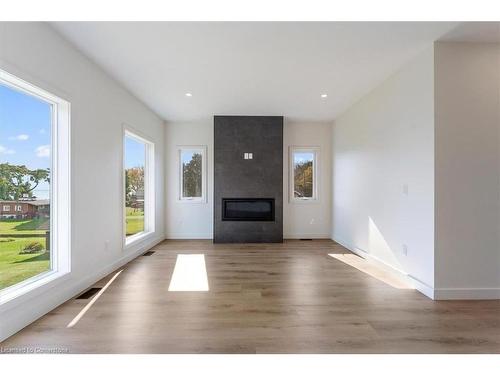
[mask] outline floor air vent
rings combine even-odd
[[[102,288],[101,288],[94,287],[89,289],[77,297],[75,298],[78,299],[88,299],[98,293]]]
[[[148,251],[144,253],[143,256],[150,256],[154,254],[156,252],[154,251]]]
[[[301,238],[300,241],[312,241],[312,239],[308,238]]]

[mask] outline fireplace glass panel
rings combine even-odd
[[[235,198],[231,199],[227,198],[223,198],[222,203],[222,221],[274,221],[274,199],[262,198],[255,198],[251,199],[241,198]]]

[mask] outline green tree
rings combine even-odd
[[[33,197],[33,192],[40,183],[45,181],[50,182],[50,169],[38,169],[30,170],[24,165],[12,165],[8,163],[0,164],[0,199],[5,200],[13,200],[17,201],[24,197]]]
[[[125,171],[125,180],[126,202],[126,206],[130,207],[139,192],[144,192],[144,167],[142,166],[130,168]]]
[[[313,161],[307,161],[305,162],[297,163],[294,168],[294,180],[295,186],[294,197],[312,197],[313,181]]]
[[[189,197],[202,197],[202,155],[198,153],[194,153],[191,160],[187,163],[183,163],[183,190],[184,196]]]

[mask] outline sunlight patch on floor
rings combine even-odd
[[[346,264],[368,275],[377,279],[394,288],[401,289],[414,289],[410,282],[404,279],[404,277],[388,270],[386,270],[376,265],[357,255],[348,253],[344,254],[328,254],[329,256]]]
[[[123,270],[123,269],[119,271],[107,282],[107,283],[91,300],[80,312],[67,326],[67,328],[71,328],[75,326],[91,307],[99,298],[113,282],[120,274]]]
[[[179,254],[177,257],[176,262],[168,290],[171,291],[209,291],[209,287],[208,282],[204,254]]]

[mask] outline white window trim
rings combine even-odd
[[[207,186],[207,145],[186,145],[184,146],[177,146],[176,149],[177,157],[178,179],[178,189],[177,198],[178,202],[187,203],[207,203],[207,192],[206,194]],[[202,155],[202,197],[182,197],[183,189],[183,177],[181,153],[183,151],[200,151]]]
[[[8,212],[6,211],[10,212],[10,205],[4,205],[3,207],[3,211]]]
[[[320,148],[319,146],[297,146],[293,145],[289,147],[289,203],[318,203],[320,195],[319,194],[319,183],[320,177],[318,172],[319,170]],[[294,156],[293,158],[295,152],[309,152],[313,153],[314,157],[313,164],[313,197],[309,198],[298,198],[294,196]]]
[[[51,249],[50,259],[51,269],[0,291],[0,306],[18,297],[34,290],[71,272],[71,207],[70,202],[71,192],[70,181],[71,177],[70,146],[71,141],[70,134],[70,103],[63,99],[0,69],[0,83],[12,89],[37,98],[51,105],[52,111],[51,140],[51,164],[50,179],[51,183],[50,196],[50,239]]]
[[[155,231],[155,214],[156,210],[155,203],[155,143],[148,137],[128,124],[123,124],[122,154],[122,192],[121,196],[122,202],[122,211],[123,231],[122,235],[123,241],[123,249],[128,250],[138,243],[154,235]],[[138,233],[127,237],[126,234],[126,211],[125,188],[125,143],[126,137],[131,138],[137,141],[145,144],[144,189],[144,231]]]

